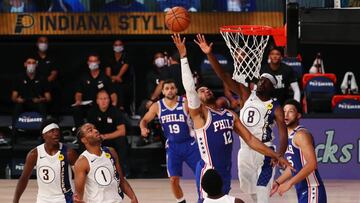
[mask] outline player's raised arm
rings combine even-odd
[[[147,124],[153,120],[157,115],[159,110],[159,106],[158,103],[154,103],[156,104],[151,105],[148,111],[141,120],[139,125],[141,130],[141,134],[142,136],[147,137],[149,132],[150,132],[148,128],[147,129]]]
[[[242,97],[240,98],[244,101],[248,98],[250,94],[249,89],[242,84],[238,83],[234,80],[232,78],[227,72],[223,70],[220,64],[212,52],[212,47],[213,43],[208,44],[204,36],[205,35],[197,34],[197,40],[193,40],[207,56],[210,63],[217,76],[227,84],[231,91]]]
[[[284,113],[283,109],[279,106],[275,109],[275,117],[276,123],[278,127],[279,137],[279,144],[280,142],[279,153],[282,155],[284,155],[286,151],[288,143],[288,134],[286,126],[284,119]]]
[[[185,38],[181,39],[180,35],[179,34],[176,34],[172,35],[173,42],[174,42],[179,52],[181,59],[181,64],[182,82],[186,93],[188,104],[190,116],[191,116],[193,120],[194,118],[202,115],[202,108],[200,99],[196,91],[195,82],[193,78],[192,72],[191,72],[187,57],[187,53],[185,45]]]

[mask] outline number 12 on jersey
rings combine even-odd
[[[232,134],[229,130],[228,132],[224,132],[223,135],[225,143],[225,145],[232,143]]]

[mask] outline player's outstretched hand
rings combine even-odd
[[[291,189],[292,185],[288,182],[290,181],[286,181],[285,183],[279,185],[281,186],[278,187],[278,191],[277,189],[279,195],[281,196],[286,192]]]
[[[179,33],[175,33],[171,36],[173,40],[173,41],[177,48],[179,52],[181,58],[182,58],[186,57],[187,53],[185,45],[185,36],[182,40]]]
[[[148,137],[148,133],[151,131],[147,128],[141,128],[141,135],[144,137]]]
[[[212,49],[213,43],[208,44],[204,36],[205,35],[199,34],[197,34],[197,41],[195,38],[194,41],[201,49],[205,54],[207,54],[211,53]]]
[[[277,159],[278,163],[279,166],[284,169],[288,167],[290,167],[290,171],[291,170],[295,172],[296,171],[292,166],[289,161],[283,158],[284,157],[280,157]]]
[[[277,182],[273,181],[272,187],[270,193],[270,197],[272,197],[277,191],[279,187],[279,184]]]

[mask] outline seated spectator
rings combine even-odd
[[[2,3],[2,11],[5,12],[17,13],[28,12],[35,12],[37,11],[36,7],[31,0],[4,0]]]
[[[66,4],[65,0],[52,0],[49,6],[46,11],[51,12],[71,12],[73,11],[71,6],[67,3]]]
[[[22,75],[21,75],[19,79],[14,81],[14,84],[12,92],[11,99],[15,104],[13,116],[13,125],[20,114],[26,111],[35,111],[41,114],[45,119],[46,115],[46,103],[51,102],[51,96],[48,85],[46,81],[40,79],[36,74],[37,61],[33,58],[30,57],[25,60],[24,67],[26,68],[26,72]]]
[[[254,11],[256,8],[256,1],[254,0],[217,0],[214,5],[214,10],[219,11],[241,12],[243,12]]]
[[[143,12],[147,11],[147,9],[144,4],[141,3],[136,1],[137,0],[114,0],[114,1],[107,3],[102,9],[103,12]]]
[[[132,100],[132,94],[133,82],[130,71],[131,72],[127,55],[124,51],[124,43],[120,40],[115,40],[113,44],[113,55],[107,59],[105,67],[105,71],[106,75],[110,78],[114,88],[118,96],[118,105],[120,109],[125,111],[130,114],[130,107]]]
[[[166,12],[171,8],[176,6],[180,6],[185,8],[189,11],[191,12],[195,12],[200,11],[201,4],[200,0],[157,0],[157,3],[158,1],[160,11],[162,11]]]
[[[97,93],[96,101],[96,105],[93,106],[88,113],[88,122],[94,124],[101,136],[103,140],[103,145],[106,146],[113,147],[118,154],[120,164],[123,172],[129,172],[128,167],[127,158],[127,154],[128,144],[126,136],[126,130],[123,117],[120,110],[110,104],[110,99],[109,94],[104,90],[102,90]]]
[[[116,106],[117,102],[117,96],[112,85],[110,80],[99,68],[100,61],[98,55],[94,54],[89,54],[87,64],[88,64],[89,72],[85,73],[81,78],[77,89],[75,95],[75,102],[73,105],[75,127],[80,127],[85,121],[87,111],[88,111],[93,103],[95,103],[97,93],[104,88],[111,96],[111,101],[112,105]]]
[[[290,86],[294,93],[293,99],[300,101],[300,91],[296,76],[292,68],[285,64],[281,62],[282,56],[282,52],[281,48],[277,47],[272,47],[269,53],[268,58],[269,61],[261,67],[260,74],[260,75],[264,73],[268,73],[274,76],[277,80],[277,85],[275,91],[275,96],[279,101],[281,105],[288,99],[289,91]]]

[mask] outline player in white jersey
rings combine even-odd
[[[81,154],[74,167],[75,175],[75,188],[74,203],[118,203],[122,202],[124,197],[123,192],[131,199],[131,203],[137,203],[138,201],[136,196],[128,182],[124,177],[120,167],[117,154],[115,150],[107,147],[101,146],[102,139],[100,134],[93,124],[86,123],[78,129],[77,136],[85,146],[86,150]]]
[[[202,178],[201,182],[201,186],[203,190],[207,193],[207,197],[205,198],[203,203],[244,203],[241,199],[233,197],[229,195],[227,195],[222,192],[223,182],[221,177],[218,172],[214,169],[210,169],[205,172],[205,173]]]
[[[36,203],[71,203],[73,194],[71,186],[71,170],[70,165],[74,164],[77,158],[76,152],[72,149],[68,148],[59,141],[61,136],[58,124],[53,120],[46,120],[42,125],[41,132],[44,143],[33,149],[28,153],[22,174],[18,182],[14,196],[13,203],[18,203],[28,183],[28,181],[35,166],[36,166],[38,190],[37,199]]]
[[[233,129],[249,146],[259,152],[275,159],[281,163],[279,164],[290,166],[289,162],[285,161],[281,154],[276,153],[259,140],[254,137],[240,121],[239,117],[235,113],[225,109],[221,109],[216,106],[214,96],[211,90],[206,87],[201,87],[196,91],[195,85],[186,55],[185,38],[181,40],[180,35],[175,33],[172,37],[175,44],[179,51],[181,58],[182,81],[185,89],[188,103],[190,116],[193,121],[198,144],[202,159],[198,165],[196,174],[198,186],[204,172],[208,169],[211,168],[218,170],[223,179],[224,183],[223,191],[226,195],[230,190],[231,168],[232,134]],[[201,175],[199,175],[199,169],[201,169]],[[198,201],[201,202],[201,196]]]
[[[240,119],[243,125],[257,138],[271,149],[276,150],[272,142],[274,138],[272,130],[275,120],[279,130],[279,139],[280,141],[279,154],[284,155],[287,145],[287,133],[284,118],[284,114],[282,109],[278,102],[272,96],[276,83],[276,79],[271,75],[266,73],[261,76],[257,85],[252,92],[244,85],[236,82],[232,80],[231,76],[224,71],[219,63],[212,53],[212,42],[209,46],[203,35],[198,34],[196,42],[204,53],[206,54],[215,72],[228,86],[232,91],[240,96],[241,101],[240,103],[244,104],[240,112]],[[241,138],[241,148],[238,154],[238,168],[241,191],[250,195],[255,202],[269,202],[269,196],[274,173],[271,163],[271,158],[263,155],[249,148],[247,144]],[[240,54],[237,56],[241,60],[244,56]]]

